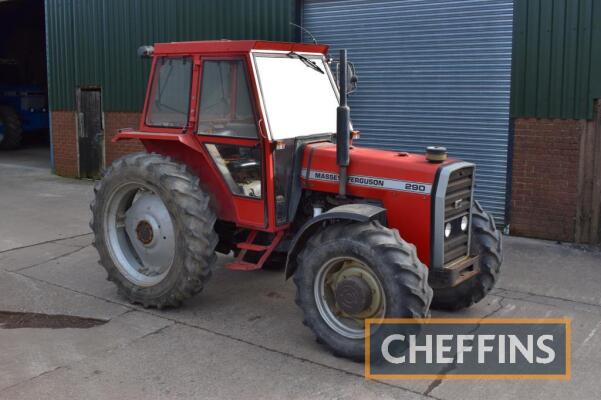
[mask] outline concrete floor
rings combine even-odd
[[[281,273],[265,271],[236,272],[218,268],[205,291],[179,309],[166,311],[146,310],[124,303],[97,263],[98,256],[90,244],[88,205],[92,195],[91,183],[52,176],[47,169],[47,150],[28,149],[11,153],[0,153],[0,311],[22,311],[96,318],[107,322],[89,329],[0,329],[0,399],[75,398],[106,399],[222,398],[277,399],[351,398],[440,399],[601,399],[601,333],[601,251],[535,240],[507,237],[504,270],[497,289],[481,303],[454,316],[502,317],[509,316],[545,317],[552,316],[572,318],[572,377],[570,381],[368,381],[363,378],[363,365],[333,357],[316,343],[310,331],[302,325],[300,313],[293,302],[294,284],[284,281]]]
[[[0,210],[1,220],[0,251],[21,247],[89,232],[89,202],[92,197],[91,182],[62,178],[49,173],[50,164],[48,148],[37,145],[14,151],[0,151]]]

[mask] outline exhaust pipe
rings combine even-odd
[[[339,80],[340,104],[337,108],[337,136],[336,140],[337,150],[337,163],[339,167],[339,197],[346,197],[346,188],[348,180],[347,169],[349,164],[350,128],[350,109],[347,103],[347,53],[346,49],[340,50],[339,75],[338,73]]]

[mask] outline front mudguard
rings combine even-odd
[[[356,204],[347,204],[335,207],[307,221],[299,230],[296,234],[288,251],[285,270],[285,278],[288,279],[293,275],[297,267],[296,258],[298,254],[304,246],[308,239],[318,230],[330,224],[340,221],[347,221],[366,222],[376,220],[383,224],[381,225],[386,225],[386,209],[374,205],[368,204],[354,203]]]

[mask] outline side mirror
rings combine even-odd
[[[348,93],[349,95],[357,90],[358,82],[358,76],[357,76],[354,64],[352,62],[348,62],[348,69],[347,76],[349,76]]]
[[[358,78],[353,62],[347,62],[347,94],[352,94],[357,90],[358,82]],[[336,72],[336,82],[339,82],[339,76],[340,72],[339,70],[340,64],[337,60],[335,63],[336,64],[335,68]]]

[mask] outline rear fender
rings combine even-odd
[[[304,247],[309,238],[319,230],[330,224],[342,221],[349,221],[366,222],[376,220],[386,225],[386,209],[376,206],[368,204],[347,204],[333,208],[322,214],[313,218],[305,223],[296,234],[288,251],[285,273],[286,279],[290,278],[294,273],[298,265],[296,261],[297,256]]]
[[[144,145],[146,141],[168,141],[166,142],[174,141],[179,142],[195,151],[202,152],[202,148],[198,142],[190,135],[183,133],[168,133],[142,132],[129,129],[121,129],[115,137],[113,137],[112,142],[116,142],[124,140],[137,139],[141,140]]]
[[[191,169],[199,178],[201,186],[211,199],[211,203],[220,220],[235,222],[239,220],[237,215],[233,197],[218,173],[213,169],[213,164],[202,147],[191,134],[179,133],[159,133],[141,132],[130,129],[122,129],[111,141],[116,142],[125,140],[138,139],[142,142],[147,152],[160,154],[171,157]]]

